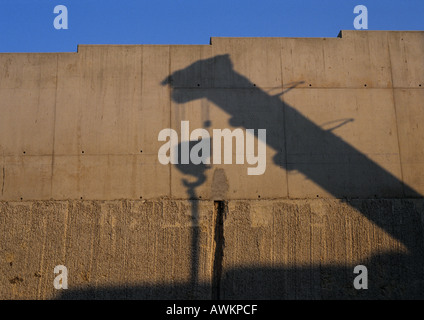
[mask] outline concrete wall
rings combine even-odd
[[[99,298],[271,298],[422,298],[424,290],[423,258],[424,156],[424,32],[342,31],[339,38],[211,38],[211,45],[193,46],[160,46],[80,45],[77,53],[0,53],[0,153],[2,168],[0,176],[0,297],[4,299]],[[190,121],[190,129],[205,128],[213,138],[213,129],[266,129],[266,172],[262,175],[247,175],[249,164],[163,165],[158,161],[158,152],[164,142],[157,140],[161,129],[174,128],[180,136],[180,123],[185,120]],[[353,268],[359,264],[367,265],[369,272],[369,290],[358,291],[353,288]],[[69,290],[55,291],[53,267],[61,263],[69,268]],[[224,201],[220,210],[213,202]]]

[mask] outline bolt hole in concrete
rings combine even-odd
[[[200,85],[201,84],[197,84],[198,88]]]
[[[84,151],[80,152],[83,154],[84,154]]]
[[[142,196],[140,196],[140,199],[142,199]]]
[[[367,84],[364,84],[364,87],[367,87]]]
[[[141,153],[144,151],[140,150],[140,154]]]
[[[81,201],[83,198],[84,197],[80,197]]]
[[[313,85],[309,84],[309,88],[310,87]]]
[[[23,154],[26,154],[25,150],[24,152],[23,150]]]
[[[20,200],[22,201],[23,199],[21,196]]]
[[[256,84],[253,84],[254,87],[256,87]]]

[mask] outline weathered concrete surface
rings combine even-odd
[[[420,265],[424,262],[423,253],[423,233],[422,228],[423,200],[408,201],[402,200],[352,200],[359,208],[385,220],[384,228],[369,223],[366,218],[356,210],[352,209],[350,202],[345,203],[330,199],[316,199],[318,200],[278,201],[234,201],[229,204],[228,213],[224,228],[225,232],[225,247],[223,268],[225,272],[222,282],[222,298],[227,299],[365,299],[369,298],[390,299],[414,299],[423,297],[424,274]],[[366,265],[369,273],[369,290],[352,290],[353,280],[356,276],[352,271],[356,265]],[[398,229],[401,239],[393,239],[384,229]],[[414,247],[407,248],[404,243],[415,243]]]
[[[125,288],[128,298],[210,298],[210,289],[202,286],[190,287],[192,274],[192,229],[198,230],[198,262],[196,269],[198,276],[196,280],[200,283],[209,283],[211,273],[211,255],[213,236],[213,202],[195,202],[199,216],[194,222],[191,214],[193,202],[165,200],[155,202],[135,201],[117,201],[60,201],[18,202],[2,203],[0,208],[1,242],[0,255],[0,298],[5,299],[51,299],[59,296],[60,292],[53,287],[54,274],[53,270],[56,265],[65,265],[69,272],[69,290],[81,290],[80,297],[87,297],[83,290],[98,289],[95,298],[102,298],[102,287]],[[132,289],[142,284],[149,288],[142,295],[138,292],[131,293]],[[167,286],[168,290],[156,291],[161,286]],[[181,291],[184,284],[187,288]]]
[[[213,201],[177,201],[173,200],[151,201],[77,201],[50,201],[1,203],[0,212],[1,231],[0,268],[0,297],[4,299],[83,299],[123,298],[130,299],[212,299],[213,266],[215,247]],[[423,254],[423,232],[421,218],[424,212],[424,200],[352,200],[374,215],[385,217],[386,228],[399,230],[403,236],[396,240],[382,229],[370,223],[365,217],[345,203],[331,199],[309,200],[263,200],[230,202],[224,216],[224,250],[220,283],[220,297],[226,299],[287,299],[352,298],[423,298],[424,276],[422,272]],[[353,268],[359,264],[366,265],[369,271],[369,291],[353,290]],[[53,288],[54,267],[61,264],[69,269],[68,290],[62,291]],[[198,262],[195,267],[198,277],[193,285],[192,246],[193,228],[198,229]],[[192,207],[198,208],[199,218],[192,220]],[[415,242],[415,248],[406,248],[402,242]],[[419,258],[410,256],[412,252],[422,252]]]
[[[46,54],[0,53],[0,299],[96,298],[197,298],[201,299],[218,298],[424,298],[423,260],[424,128],[424,32],[343,31],[339,38],[211,38],[211,45],[188,46],[120,45],[81,45],[76,53],[52,53]],[[159,132],[166,128],[175,129],[180,136],[180,123],[190,121],[190,131],[204,127],[212,137],[213,129],[267,129],[266,172],[259,176],[247,175],[248,164],[163,165],[158,162],[158,150],[165,143],[157,140]],[[369,291],[353,290],[353,267],[362,263],[369,268]],[[60,292],[53,288],[53,267],[60,264],[67,266],[70,274],[68,291]],[[218,213],[213,200],[225,200],[226,211]]]

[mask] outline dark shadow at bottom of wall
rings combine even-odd
[[[300,299],[304,300],[317,299],[424,299],[424,276],[422,270],[422,263],[413,259],[409,255],[389,254],[373,256],[369,261],[364,261],[363,265],[367,266],[368,272],[368,289],[356,290],[352,284],[357,274],[352,273],[355,265],[343,267],[332,267],[326,266],[310,268],[281,268],[251,267],[231,269],[223,273],[220,285],[220,296],[222,300],[267,300]],[[182,284],[110,287],[103,287],[74,290],[70,289],[61,291],[61,295],[56,298],[60,299],[97,300],[123,299],[164,300],[188,300],[192,299],[205,300],[213,299],[213,289],[210,283],[197,284],[195,287],[188,282]]]

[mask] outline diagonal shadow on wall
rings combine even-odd
[[[221,55],[208,59],[200,60],[181,70],[175,72],[161,83],[172,87],[172,100],[181,104],[197,99],[207,99],[230,115],[229,126],[255,129],[256,136],[259,129],[267,129],[267,145],[277,152],[272,162],[288,171],[297,170],[336,198],[342,199],[372,222],[404,245],[409,254],[375,254],[366,265],[379,265],[378,270],[369,270],[384,284],[367,290],[357,291],[352,289],[353,266],[319,266],[312,268],[296,267],[288,268],[271,268],[258,265],[226,270],[222,276],[221,297],[229,299],[362,298],[424,298],[424,277],[421,268],[424,262],[424,239],[421,224],[421,212],[413,207],[398,216],[386,214],[384,210],[377,212],[369,208],[369,202],[347,200],[354,194],[361,198],[423,198],[420,194],[329,130],[324,129],[311,121],[290,105],[282,101],[281,97],[285,92],[275,95],[268,94],[244,76],[235,71],[229,55]],[[145,286],[126,288],[108,288],[84,291],[64,291],[62,299],[83,298],[185,299],[198,298],[208,299],[210,284],[197,283],[197,231],[193,231],[192,242],[192,279],[190,283],[173,286]],[[205,171],[208,167],[189,164],[176,167],[187,176],[196,176],[196,182],[185,181],[189,198],[196,199],[196,188],[205,182]],[[212,84],[224,83],[223,79],[230,80],[233,85],[229,87],[221,87]],[[296,123],[289,132],[287,128],[287,118]],[[205,79],[213,85],[206,88],[201,85]],[[192,215],[197,218],[197,206],[193,206]],[[199,83],[198,87],[185,85],[189,83]],[[403,228],[393,227],[401,222]],[[317,166],[317,162],[327,164]],[[414,232],[407,232],[408,228]]]
[[[328,192],[336,198],[342,199],[359,198],[422,198],[423,196],[407,185],[332,132],[332,130],[326,130],[311,121],[291,106],[279,99],[282,94],[270,95],[257,87],[248,79],[234,70],[229,55],[221,55],[196,62],[184,69],[175,72],[166,79],[162,84],[169,84],[173,88],[172,99],[178,103],[186,103],[195,99],[206,98],[232,116],[229,122],[231,126],[255,130],[255,136],[259,129],[267,129],[267,144],[277,152],[273,160],[275,164],[289,171],[296,170]],[[208,76],[216,79],[222,76],[228,77],[234,84],[235,89],[221,88],[207,90],[203,89],[191,88],[189,95],[185,86],[186,80],[198,74],[203,76],[196,80],[200,83],[208,70],[213,74]],[[385,216],[368,216],[362,208],[352,204],[357,210],[365,215],[374,223],[399,240],[411,251],[416,247],[416,243],[411,242],[396,230],[387,230],[385,226],[387,221]],[[296,123],[293,132],[287,132],[287,118]],[[292,156],[289,149],[293,146],[300,152],[301,158],[296,154]],[[324,162],[330,165],[315,166],[316,162]]]

